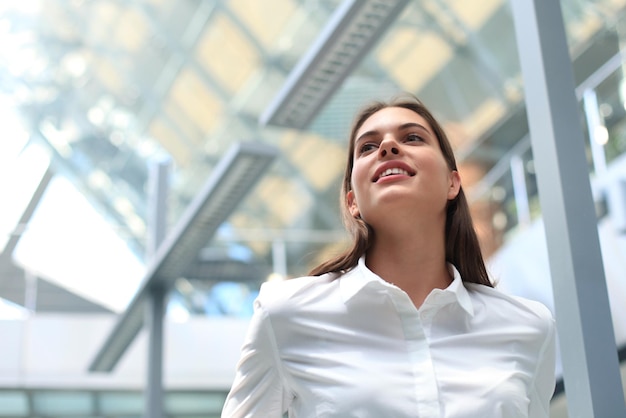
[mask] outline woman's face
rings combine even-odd
[[[378,219],[403,212],[394,212],[394,208],[408,208],[418,216],[425,216],[429,214],[445,216],[445,208],[448,200],[455,198],[459,191],[460,181],[458,173],[450,170],[444,158],[437,138],[427,121],[414,111],[399,107],[387,107],[371,115],[356,132],[354,148],[354,160],[351,180],[352,188],[346,196],[350,212],[355,217],[359,216],[375,228]]]

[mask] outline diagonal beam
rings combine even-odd
[[[259,143],[246,142],[234,145],[220,161],[201,191],[191,203],[172,232],[167,236],[152,258],[139,290],[97,354],[89,367],[90,371],[111,371],[144,325],[145,303],[151,291],[156,288],[170,289],[176,279],[184,275],[197,258],[199,252],[213,237],[218,228],[232,213],[268,168],[279,152],[273,147]]]
[[[315,42],[290,73],[283,87],[259,119],[262,125],[271,125],[302,129],[306,127],[334,94],[343,82],[348,77],[404,9],[409,0],[384,1],[380,0],[346,0],[339,7]]]

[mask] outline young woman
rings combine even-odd
[[[548,417],[549,402],[554,388],[554,322],[549,311],[539,303],[506,295],[494,289],[488,278],[449,141],[434,117],[415,97],[404,97],[388,103],[373,103],[357,115],[350,137],[348,160],[342,191],[342,210],[354,241],[350,250],[312,270],[311,276],[263,285],[237,369],[236,378],[224,406],[222,418],[281,418],[286,412],[289,417],[430,418],[528,418]]]

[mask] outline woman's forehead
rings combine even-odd
[[[430,133],[434,135],[432,128],[425,118],[424,118],[413,110],[401,107],[386,107],[376,112],[366,119],[356,133],[356,138],[369,131],[395,130],[402,126],[414,123],[423,126]]]

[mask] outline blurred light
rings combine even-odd
[[[146,158],[153,157],[158,152],[159,148],[152,139],[145,138],[138,142],[136,149],[137,154],[141,157]]]
[[[116,131],[111,132],[109,136],[109,141],[114,145],[119,148],[124,142],[124,136],[122,132],[116,130]]]
[[[29,315],[29,311],[23,307],[1,298],[0,299],[0,320],[15,320],[26,319]]]
[[[266,282],[270,282],[283,281],[286,279],[283,275],[275,272],[274,272],[270,274],[269,274],[266,279]]]
[[[174,286],[180,293],[185,294],[191,293],[194,289],[194,288],[190,282],[185,278],[180,278],[176,279]]]
[[[87,64],[85,59],[81,53],[75,52],[71,52],[66,54],[62,60],[61,64],[67,73],[76,78],[78,78],[84,74],[87,68]]]
[[[24,14],[39,14],[41,11],[41,0],[18,0],[8,1],[4,0],[2,3],[6,8],[10,8]]]
[[[611,117],[613,113],[613,108],[610,104],[606,103],[602,103],[599,107],[599,110],[602,117],[607,118]]]
[[[4,19],[0,19],[0,33],[5,33],[5,34],[10,32],[12,27],[11,22],[8,18],[2,18]]]
[[[492,222],[495,228],[499,230],[503,230],[506,228],[508,221],[507,217],[505,213],[501,211],[498,211],[493,215]]]
[[[99,169],[93,169],[88,178],[88,183],[92,188],[98,189],[107,190],[111,188],[112,184],[110,177],[106,173]]]
[[[111,110],[109,118],[112,125],[120,129],[127,129],[130,125],[132,121],[132,115],[126,110],[118,107]]]
[[[135,212],[134,208],[132,204],[128,198],[121,196],[119,196],[114,199],[113,206],[118,212],[124,216],[128,216],[134,214]]]
[[[178,301],[173,298],[168,305],[167,312],[167,316],[172,322],[179,323],[184,323],[188,321],[190,317],[190,314],[187,308]]]
[[[493,200],[497,202],[501,202],[505,199],[506,195],[506,191],[503,187],[499,186],[494,186],[491,191],[491,196]]]
[[[125,221],[128,227],[135,237],[141,237],[145,236],[146,230],[146,224],[144,220],[140,217],[134,213],[125,217]]]
[[[87,115],[88,120],[94,125],[100,128],[103,124],[105,119],[105,114],[103,110],[99,107],[93,107],[88,110]]]
[[[609,135],[608,131],[606,127],[602,125],[597,125],[594,129],[594,139],[598,145],[605,145],[607,144],[609,139]]]

